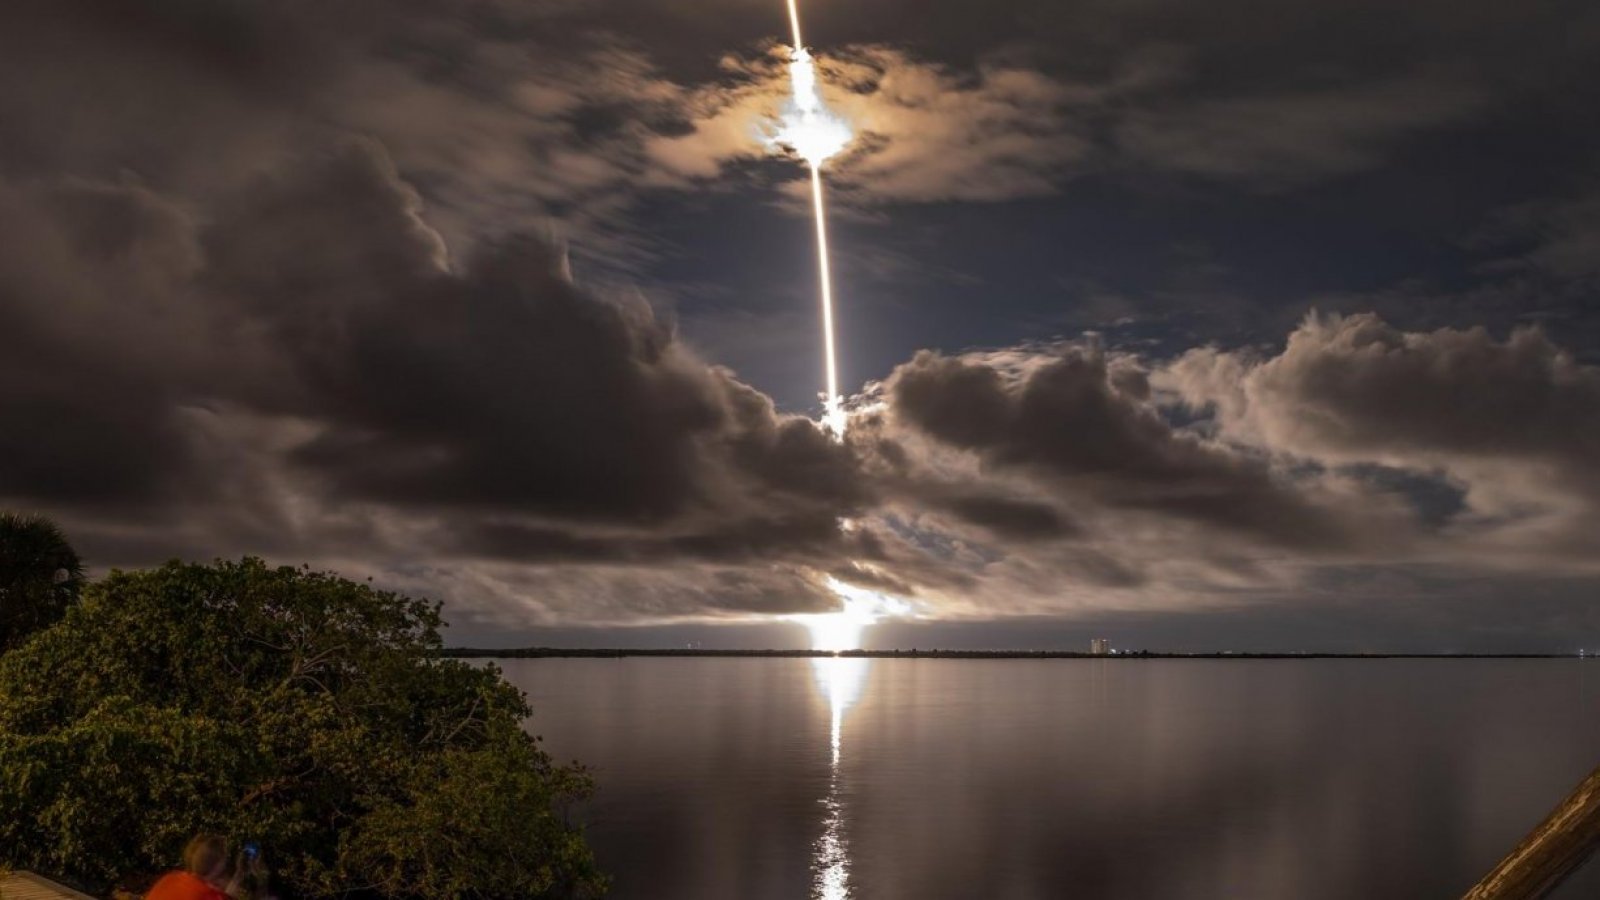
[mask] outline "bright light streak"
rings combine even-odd
[[[826,389],[823,399],[824,407],[823,424],[837,438],[843,438],[846,417],[839,394],[829,250],[821,173],[823,163],[846,147],[854,136],[849,124],[828,109],[820,92],[814,59],[804,46],[796,0],[786,0],[793,40],[789,65],[791,97],[769,142],[773,145],[787,147],[807,163],[810,173],[812,202],[815,224],[824,337]]]
[[[813,649],[828,652],[859,649],[861,635],[865,627],[875,621],[874,617],[864,616],[848,608],[844,612],[806,616],[804,623],[810,632]]]
[[[810,173],[818,255],[818,264],[824,339],[824,354],[826,377],[823,423],[836,437],[843,437],[847,419],[842,404],[838,387],[830,264],[822,183],[819,168],[812,166]]]
[[[832,765],[838,767],[842,745],[842,727],[845,716],[861,695],[871,660],[857,657],[828,657],[811,660],[818,688],[828,703],[830,714],[830,743],[832,751]]]
[[[854,136],[849,124],[830,110],[821,94],[814,58],[806,48],[800,35],[798,12],[795,0],[789,0],[788,6],[793,34],[793,40],[788,67],[791,84],[791,95],[780,117],[776,131],[769,138],[769,144],[791,149],[814,170],[821,168],[824,162],[845,148]]]
[[[831,757],[829,790],[822,802],[825,812],[822,834],[816,843],[813,862],[814,878],[813,899],[818,900],[847,900],[850,896],[850,856],[846,830],[846,810],[841,789],[842,732],[845,715],[860,696],[871,661],[863,658],[825,658],[811,660],[818,685],[829,706]]]
[[[887,617],[909,615],[912,611],[911,605],[905,601],[879,592],[851,585],[829,576],[826,580],[827,585],[840,599],[843,609],[835,613],[794,615],[787,618],[805,626],[810,632],[813,649],[833,653],[860,648],[861,636],[865,627]]]
[[[839,395],[831,270],[821,169],[824,162],[845,148],[854,136],[848,124],[828,110],[820,92],[814,60],[804,46],[796,0],[786,0],[793,38],[789,69],[792,94],[770,143],[789,148],[808,164],[815,228],[826,386],[822,423],[838,441],[843,439],[847,418]],[[816,847],[814,897],[818,900],[849,900],[849,874],[850,857],[844,830],[844,807],[840,789],[843,716],[859,695],[868,663],[866,659],[819,659],[812,662],[831,711],[831,776],[822,835]],[[830,578],[827,585],[841,599],[841,612],[789,617],[809,628],[814,649],[833,652],[859,648],[863,629],[884,615],[909,613],[910,604]]]
[[[797,4],[797,0],[787,0],[787,8],[790,20],[793,41],[792,46],[797,47],[803,46],[803,42]]]
[[[853,137],[851,127],[827,108],[820,92],[813,58],[803,46],[792,48],[789,66],[792,93],[771,142],[791,149],[814,169],[845,148]]]

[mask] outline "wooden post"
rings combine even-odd
[[[1600,845],[1600,768],[1592,773],[1531,833],[1465,896],[1462,900],[1535,900],[1545,897],[1584,862]]]

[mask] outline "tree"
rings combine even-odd
[[[85,578],[81,561],[56,524],[41,516],[4,513],[0,515],[0,654],[18,645],[29,635],[58,621],[79,594]]]
[[[42,868],[97,882],[169,866],[188,837],[206,830],[260,843],[284,886],[296,895],[466,898],[591,896],[604,890],[581,832],[569,824],[563,810],[592,787],[580,767],[556,765],[521,726],[531,712],[523,696],[494,669],[440,658],[438,606],[307,569],[274,568],[248,558],[206,566],[171,563],[157,570],[114,574],[92,586],[60,623],[0,660],[0,864]]]

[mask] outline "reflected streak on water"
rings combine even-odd
[[[1600,669],[1596,660],[1270,660],[596,659],[505,659],[505,676],[528,694],[554,759],[579,759],[595,773],[601,789],[577,810],[600,865],[613,875],[615,900],[706,900],[710,898],[1094,898],[1098,900],[1351,900],[1459,897],[1591,770],[1600,751]],[[1600,899],[1600,863],[1591,863],[1550,900]]]
[[[842,729],[847,712],[860,696],[870,664],[870,659],[831,657],[811,660],[818,688],[829,709],[831,722],[830,733],[831,757],[828,794],[820,801],[824,811],[821,836],[816,840],[812,866],[814,875],[812,896],[817,900],[847,900],[851,895],[849,881],[850,866],[849,849],[845,831],[845,810],[841,794]]]

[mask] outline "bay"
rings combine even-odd
[[[503,660],[497,663],[534,705],[533,729],[556,758],[583,761],[600,784],[595,797],[576,810],[620,900],[695,898],[1297,898],[1457,898],[1600,761],[1600,669],[1594,660],[1399,659],[1385,660],[893,659],[623,658]],[[1566,900],[1600,896],[1600,864],[1582,870],[1555,895]]]

